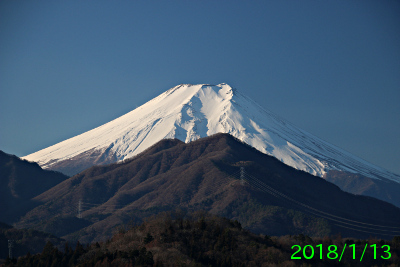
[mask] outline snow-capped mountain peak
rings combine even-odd
[[[379,179],[384,178],[400,182],[399,176],[367,162],[302,130],[271,112],[263,108],[253,101],[225,83],[216,85],[200,84],[182,84],[170,89],[132,111],[116,119],[94,129],[24,157],[25,159],[38,162],[42,167],[63,171],[69,174],[74,174],[92,165],[120,161],[136,155],[162,139],[169,138],[176,138],[184,142],[188,142],[217,133],[228,133],[232,135],[262,152],[275,157],[288,165],[321,177],[330,170],[339,170],[362,174],[368,177]]]

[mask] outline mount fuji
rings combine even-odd
[[[331,171],[342,171],[347,173],[360,175],[377,180],[382,180],[397,184],[400,184],[400,176],[374,165],[303,130],[273,113],[265,109],[235,89],[223,83],[218,85],[200,84],[182,84],[172,88],[130,112],[116,119],[96,128],[39,151],[23,157],[27,160],[36,162],[45,169],[57,170],[69,175],[73,175],[95,165],[105,164],[122,161],[132,157],[142,152],[162,139],[178,139],[187,143],[208,136],[218,133],[228,133],[264,153],[274,157],[290,166],[317,176],[324,177]]]

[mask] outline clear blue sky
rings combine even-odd
[[[379,166],[400,174],[400,2],[394,0],[366,1],[143,1],[18,1],[2,0],[0,6],[0,149],[8,153],[24,156],[91,129],[122,115],[179,83],[206,83],[215,84],[226,82],[262,105],[307,131]]]

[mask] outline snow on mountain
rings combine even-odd
[[[99,164],[120,161],[131,157],[143,151],[160,140],[167,138],[176,138],[183,141],[188,142],[217,133],[228,133],[266,154],[270,155],[295,168],[319,176],[323,176],[330,170],[339,170],[362,174],[368,177],[379,179],[386,178],[400,183],[400,176],[394,174],[361,159],[302,130],[271,112],[263,108],[256,103],[228,85],[223,83],[218,85],[198,84],[199,85],[182,84],[172,88],[132,111],[114,120],[94,129],[24,157],[24,159],[38,162],[43,168],[54,169],[61,164],[65,166],[74,159],[81,159],[86,155],[91,155],[93,159],[89,164]]]

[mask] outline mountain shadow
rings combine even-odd
[[[55,186],[69,177],[58,172],[43,170],[37,163],[29,162],[25,160],[22,160],[16,156],[7,154],[0,150],[0,220],[9,223],[15,222],[19,217],[23,215],[28,211],[40,203],[31,199],[36,196]]]

